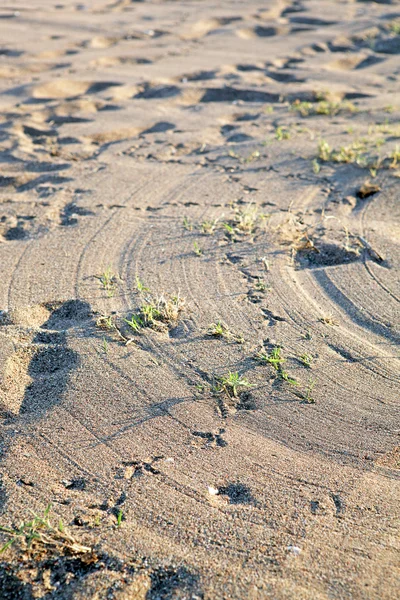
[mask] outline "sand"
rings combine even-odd
[[[51,523],[62,521],[67,532],[91,552],[75,552],[66,546],[27,549],[18,541],[1,555],[0,582],[3,598],[190,599],[395,599],[399,588],[399,343],[400,3],[395,1],[316,0],[86,1],[11,0],[0,8],[0,119],[1,133],[0,304],[1,524],[10,528],[51,506]],[[160,299],[183,303],[171,318],[145,321],[142,307]],[[230,373],[241,378],[236,389],[220,381]],[[125,323],[133,317],[139,332]]]

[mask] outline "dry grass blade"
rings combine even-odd
[[[33,519],[30,521],[23,522],[16,528],[0,527],[0,531],[9,536],[9,540],[1,547],[0,552],[4,552],[13,544],[18,542],[28,551],[33,550],[38,547],[55,548],[70,552],[74,554],[78,554],[91,552],[91,548],[83,545],[78,542],[65,530],[61,520],[56,528],[53,526],[49,517],[51,506],[50,503],[45,510],[42,517],[33,513]]]

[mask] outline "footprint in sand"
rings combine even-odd
[[[92,94],[101,92],[111,87],[119,86],[121,84],[114,82],[99,82],[85,81],[63,80],[59,80],[32,87],[32,97],[35,99],[45,100],[58,99],[72,98],[84,95],[85,94]]]
[[[6,415],[11,416],[27,414],[37,419],[61,401],[69,379],[70,372],[79,366],[79,356],[74,350],[68,347],[68,330],[88,322],[91,318],[91,309],[88,303],[77,300],[71,300],[63,303],[49,303],[12,311],[8,314],[3,315],[3,325],[0,325],[0,333],[2,337],[2,377],[0,381],[0,402]]]
[[[224,26],[236,21],[240,21],[243,19],[239,17],[233,17],[217,18],[207,19],[201,20],[193,24],[187,32],[182,35],[182,39],[192,40],[199,39],[219,29]]]

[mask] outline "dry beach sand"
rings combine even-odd
[[[1,508],[2,542],[16,540],[0,557],[1,598],[116,599],[395,599],[399,589],[399,426],[398,414],[400,122],[400,2],[393,1],[321,0],[82,0],[9,0],[0,6],[0,160],[0,308]],[[50,505],[51,530],[46,517],[35,543],[27,549],[28,526],[18,535],[10,532]]]

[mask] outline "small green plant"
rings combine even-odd
[[[216,230],[218,223],[218,219],[215,219],[211,221],[206,221],[202,222],[201,226],[201,230],[203,234],[209,235],[213,235]]]
[[[218,322],[215,324],[211,324],[209,327],[207,334],[210,336],[218,337],[222,337],[229,336],[230,332],[227,326],[220,321],[216,321]]]
[[[200,257],[203,253],[202,249],[200,247],[196,241],[195,240],[193,244],[194,252],[195,254]]]
[[[124,322],[136,333],[138,333],[142,327],[143,326],[143,322],[140,316],[133,314],[130,319],[131,320],[125,319],[124,318]]]
[[[332,315],[325,315],[327,316],[320,317],[318,320],[323,323],[330,326],[337,326],[339,325]]]
[[[100,526],[101,521],[101,517],[100,514],[97,514],[94,520],[93,525],[94,526],[96,527]]]
[[[277,373],[278,378],[292,385],[298,385],[298,382],[294,378],[290,376],[288,372],[284,370],[282,366],[285,360],[282,356],[282,351],[280,346],[276,346],[268,353],[263,350],[259,352],[255,355],[255,358],[258,362],[271,365]]]
[[[240,209],[235,209],[235,218],[234,218],[236,225],[235,227],[237,231],[248,235],[254,232],[258,217],[258,208],[254,203],[249,203],[244,207]]]
[[[251,385],[247,378],[243,377],[237,372],[231,372],[229,371],[227,375],[218,378],[218,382],[217,391],[227,393],[231,397],[238,397],[241,389],[251,387]]]
[[[290,376],[288,372],[282,369],[279,369],[278,372],[279,377],[291,385],[297,386],[298,384],[297,380]]]
[[[313,104],[310,102],[303,101],[303,102],[297,99],[294,103],[291,104],[290,109],[292,111],[298,112],[301,116],[305,117],[310,115],[312,113],[313,109]]]
[[[263,279],[258,278],[258,280],[255,284],[255,289],[258,291],[266,291],[267,289],[267,287]]]
[[[235,233],[235,228],[231,225],[227,223],[223,222],[225,223],[221,223],[222,227],[223,227],[230,237],[233,237]]]
[[[283,126],[278,126],[275,130],[275,138],[279,141],[286,140],[290,139],[290,133],[287,129],[282,127]]]
[[[102,348],[104,353],[107,354],[108,354],[109,350],[109,346],[106,339],[103,336]]]
[[[184,229],[188,231],[192,231],[193,229],[193,225],[186,216],[185,218],[184,216],[183,221],[183,225]]]
[[[112,271],[110,266],[100,275],[96,277],[100,280],[100,282],[108,297],[113,297],[115,293],[117,285],[117,277]]]
[[[115,327],[114,326],[112,315],[102,315],[97,318],[96,322],[96,326],[101,329],[111,330]]]
[[[331,152],[331,158],[334,162],[343,163],[355,163],[361,166],[365,166],[366,162],[366,156],[361,152],[365,149],[365,145],[355,142],[349,146],[342,147],[337,151]]]
[[[123,519],[123,513],[122,509],[120,509],[117,514],[117,527],[119,528],[121,526]]]
[[[325,162],[329,161],[331,157],[331,149],[328,143],[324,140],[320,140],[318,144],[318,155],[319,159]]]
[[[312,404],[316,403],[314,397],[313,399],[312,393],[316,383],[315,379],[310,378],[306,389],[304,395],[304,399],[307,403]]]
[[[260,156],[260,152],[256,150],[257,151],[252,152],[249,156],[247,156],[244,160],[245,163],[249,163],[253,161],[258,159]]]
[[[156,324],[161,318],[161,312],[154,303],[150,302],[141,306],[140,310],[142,319],[144,324],[148,326],[152,326]]]
[[[180,314],[184,309],[185,305],[185,301],[179,294],[169,296],[163,295],[143,305],[140,310],[140,314],[145,325],[157,328],[164,328],[164,327],[172,324],[178,320]]]
[[[264,363],[270,364],[277,372],[285,360],[281,355],[281,347],[275,346],[268,355],[264,350],[257,353],[255,357],[259,362]]]
[[[235,160],[240,160],[240,156],[232,150],[229,150],[228,155],[232,158],[237,159]]]
[[[342,102],[332,102],[325,100],[321,100],[323,101],[318,102],[315,108],[315,114],[322,115],[333,116],[341,112],[355,113],[357,109],[354,104],[348,101]]]
[[[400,164],[400,146],[398,145],[396,145],[395,149],[389,156],[389,157],[392,161],[390,165],[390,168],[396,168],[398,164],[399,162]]]
[[[177,321],[180,313],[184,309],[185,301],[179,294],[170,296],[162,295],[157,298],[149,298],[140,308],[138,312],[131,315],[130,319],[124,319],[124,321],[135,333],[139,333],[143,327],[150,327],[155,329],[162,330]],[[120,334],[123,339],[128,343],[134,340],[127,340]]]
[[[147,287],[141,282],[140,278],[136,275],[136,286],[137,290],[141,293],[150,291],[148,287]]]
[[[318,174],[320,171],[321,167],[317,159],[315,157],[312,162],[312,166],[314,174]]]
[[[207,335],[215,337],[224,338],[229,341],[229,340],[233,340],[238,343],[244,343],[244,339],[243,336],[232,333],[229,329],[228,326],[221,321],[217,321],[217,322],[210,325],[208,330]]]
[[[310,368],[313,359],[312,355],[306,353],[304,354],[303,354],[298,357],[301,363],[308,368]]]
[[[323,162],[331,162],[351,164],[356,164],[362,167],[373,166],[368,160],[368,156],[366,153],[366,141],[354,141],[351,145],[341,147],[337,150],[331,148],[325,140],[320,140],[318,144],[318,158]]]
[[[9,540],[0,548],[0,552],[6,551],[10,546],[18,542],[22,545],[23,549],[30,551],[39,547],[44,548],[62,549],[74,553],[86,553],[91,551],[91,548],[79,544],[65,529],[61,519],[56,527],[53,526],[50,520],[51,503],[45,510],[42,516],[34,514],[32,520],[23,522],[16,528],[0,527],[0,531],[9,536]]]
[[[345,101],[346,102],[334,102],[326,100],[320,100],[316,103],[304,102],[297,100],[290,106],[290,110],[298,112],[304,117],[311,115],[319,115],[334,116],[341,112],[348,112],[352,113],[357,110],[353,103]]]
[[[400,35],[400,22],[398,21],[393,21],[388,24],[388,26],[389,30],[395,34],[398,35]]]

